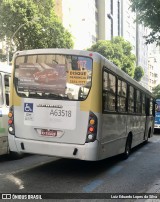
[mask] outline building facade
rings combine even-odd
[[[148,75],[148,45],[146,45],[144,36],[146,36],[148,32],[148,28],[145,28],[142,24],[138,24],[136,21],[136,13],[132,12],[130,8],[131,4],[130,0],[122,0],[122,11],[121,9],[122,17],[122,35],[124,38],[125,39],[131,43],[133,49],[133,53],[136,57],[136,66],[141,66],[144,72],[144,75],[139,83],[147,89],[149,90],[148,83],[149,80]]]
[[[149,66],[153,66],[152,61],[148,60],[148,47],[145,43],[145,39],[144,37],[148,31],[143,25],[140,25],[135,22],[136,18],[136,13],[133,13],[130,9],[130,0],[55,0],[55,12],[62,22],[63,26],[72,34],[74,43],[74,49],[80,49],[84,50],[90,47],[99,40],[111,40],[115,36],[122,36],[123,38],[131,43],[133,49],[132,53],[136,55],[137,59],[136,65],[142,67],[144,71],[144,75],[140,83],[146,88],[149,89],[150,83],[150,77]]]
[[[145,88],[149,90],[149,84],[148,86],[149,79],[148,74],[149,76],[148,61],[148,54],[149,54],[148,50],[148,46],[145,42],[145,40],[144,35],[145,37],[148,33],[148,28],[145,28],[143,25],[137,24],[137,32],[136,37],[137,35],[136,42],[136,54],[137,62],[137,66],[141,66],[142,67],[144,71],[144,75],[140,82],[141,85],[145,87]]]
[[[148,63],[148,79],[149,77],[148,82],[149,89],[152,93],[153,88],[157,86],[159,84],[160,84],[159,82],[158,73],[159,64],[156,57],[154,55],[152,56],[150,55]]]
[[[144,87],[148,89],[149,76],[148,67],[148,48],[145,42],[144,36],[147,34],[147,29],[142,25],[136,24],[136,13],[132,12],[130,8],[131,4],[130,0],[69,0],[55,0],[55,7],[57,15],[60,17],[65,28],[73,35],[74,45],[74,49],[86,49],[92,46],[98,40],[111,40],[115,36],[122,36],[126,40],[130,42],[132,46],[132,53],[137,57],[136,65],[142,67],[144,71],[144,75],[140,82]]]
[[[123,38],[131,43],[132,47],[133,51],[132,49],[133,54],[137,55],[136,54],[136,28],[137,26],[135,21],[136,17],[136,14],[131,11],[130,6],[131,5],[130,0],[121,0],[121,16],[122,14],[121,23],[121,30]]]
[[[101,1],[97,1],[98,7],[98,27],[99,35],[98,39],[101,40],[110,40],[115,36],[120,36],[122,35],[121,30],[122,32],[121,25],[121,0],[99,0]]]
[[[62,21],[64,27],[72,34],[74,42],[74,48],[77,49],[85,49],[91,47],[91,45],[97,41],[98,37],[98,16],[97,1],[95,0],[67,0],[56,0],[55,3],[55,9],[56,13]]]

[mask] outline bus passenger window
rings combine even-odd
[[[150,115],[153,115],[153,110],[154,112],[153,107],[153,100],[154,99],[150,98]]]
[[[103,78],[103,98],[104,106],[104,110],[113,111],[115,111],[115,100],[116,84],[116,80],[115,76],[109,73],[105,72],[104,71]]]
[[[136,90],[136,113],[141,113],[141,94],[139,90]]]
[[[126,110],[126,105],[127,91],[127,85],[124,81],[118,80],[118,92],[117,103],[118,111],[121,112],[125,112]]]
[[[145,96],[146,95],[142,94],[142,114],[145,114]]]
[[[2,79],[2,75],[0,73],[0,106],[2,106],[4,102],[3,95],[3,88]]]
[[[134,112],[134,88],[131,86],[129,86],[129,93],[128,106],[128,111],[132,113]]]

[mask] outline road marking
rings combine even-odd
[[[6,178],[13,182],[15,184],[20,188],[18,189],[24,189],[23,181],[20,179],[12,175],[7,175]]]
[[[126,162],[130,162],[136,159],[136,157],[134,156],[130,156],[126,161]]]
[[[83,188],[83,192],[84,191],[88,193],[91,192],[99,186],[103,184],[104,180],[97,179],[97,180],[92,181],[92,182]],[[108,171],[107,170],[107,174],[112,175],[116,174],[117,173],[123,169],[123,166],[116,166],[112,168]]]
[[[122,167],[124,166],[116,166],[112,168],[108,171],[107,170],[107,174],[109,174],[113,175],[117,173],[124,168]]]
[[[40,166],[42,166],[48,163],[52,163],[52,162],[60,159],[61,158],[57,158],[53,157],[55,158],[50,157],[49,159],[45,160],[42,158],[40,163],[39,161],[37,162],[32,163],[34,164],[26,165],[26,162],[22,168],[15,168],[15,170],[5,172],[5,170],[2,174],[1,172],[0,175],[5,175],[9,174],[13,175],[18,173],[20,172],[24,172],[24,171],[36,168]],[[19,159],[22,160],[24,159]]]
[[[93,181],[88,185],[83,188],[83,192],[84,191],[88,193],[91,192],[103,183],[103,180],[95,180]]]
[[[136,155],[140,155],[145,152],[139,151],[134,154]]]

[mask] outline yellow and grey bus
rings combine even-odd
[[[12,151],[37,154],[48,155],[66,158],[70,158],[93,161],[104,159],[122,153],[125,158],[129,156],[131,149],[142,142],[147,142],[149,138],[153,135],[154,121],[154,99],[151,93],[108,60],[98,53],[88,51],[61,49],[39,49],[35,50],[29,50],[16,52],[14,56],[11,92],[11,103],[9,117],[9,144]]]

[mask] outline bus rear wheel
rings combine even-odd
[[[146,140],[145,141],[146,145],[148,142],[149,137],[150,139],[151,132],[151,128],[150,127]]]
[[[20,152],[14,152],[10,151],[9,154],[9,158],[12,160],[16,160],[20,159],[24,157],[24,154]]]
[[[131,152],[131,148],[132,140],[131,135],[128,135],[126,142],[124,154],[123,152],[123,159],[127,159],[129,156]]]

